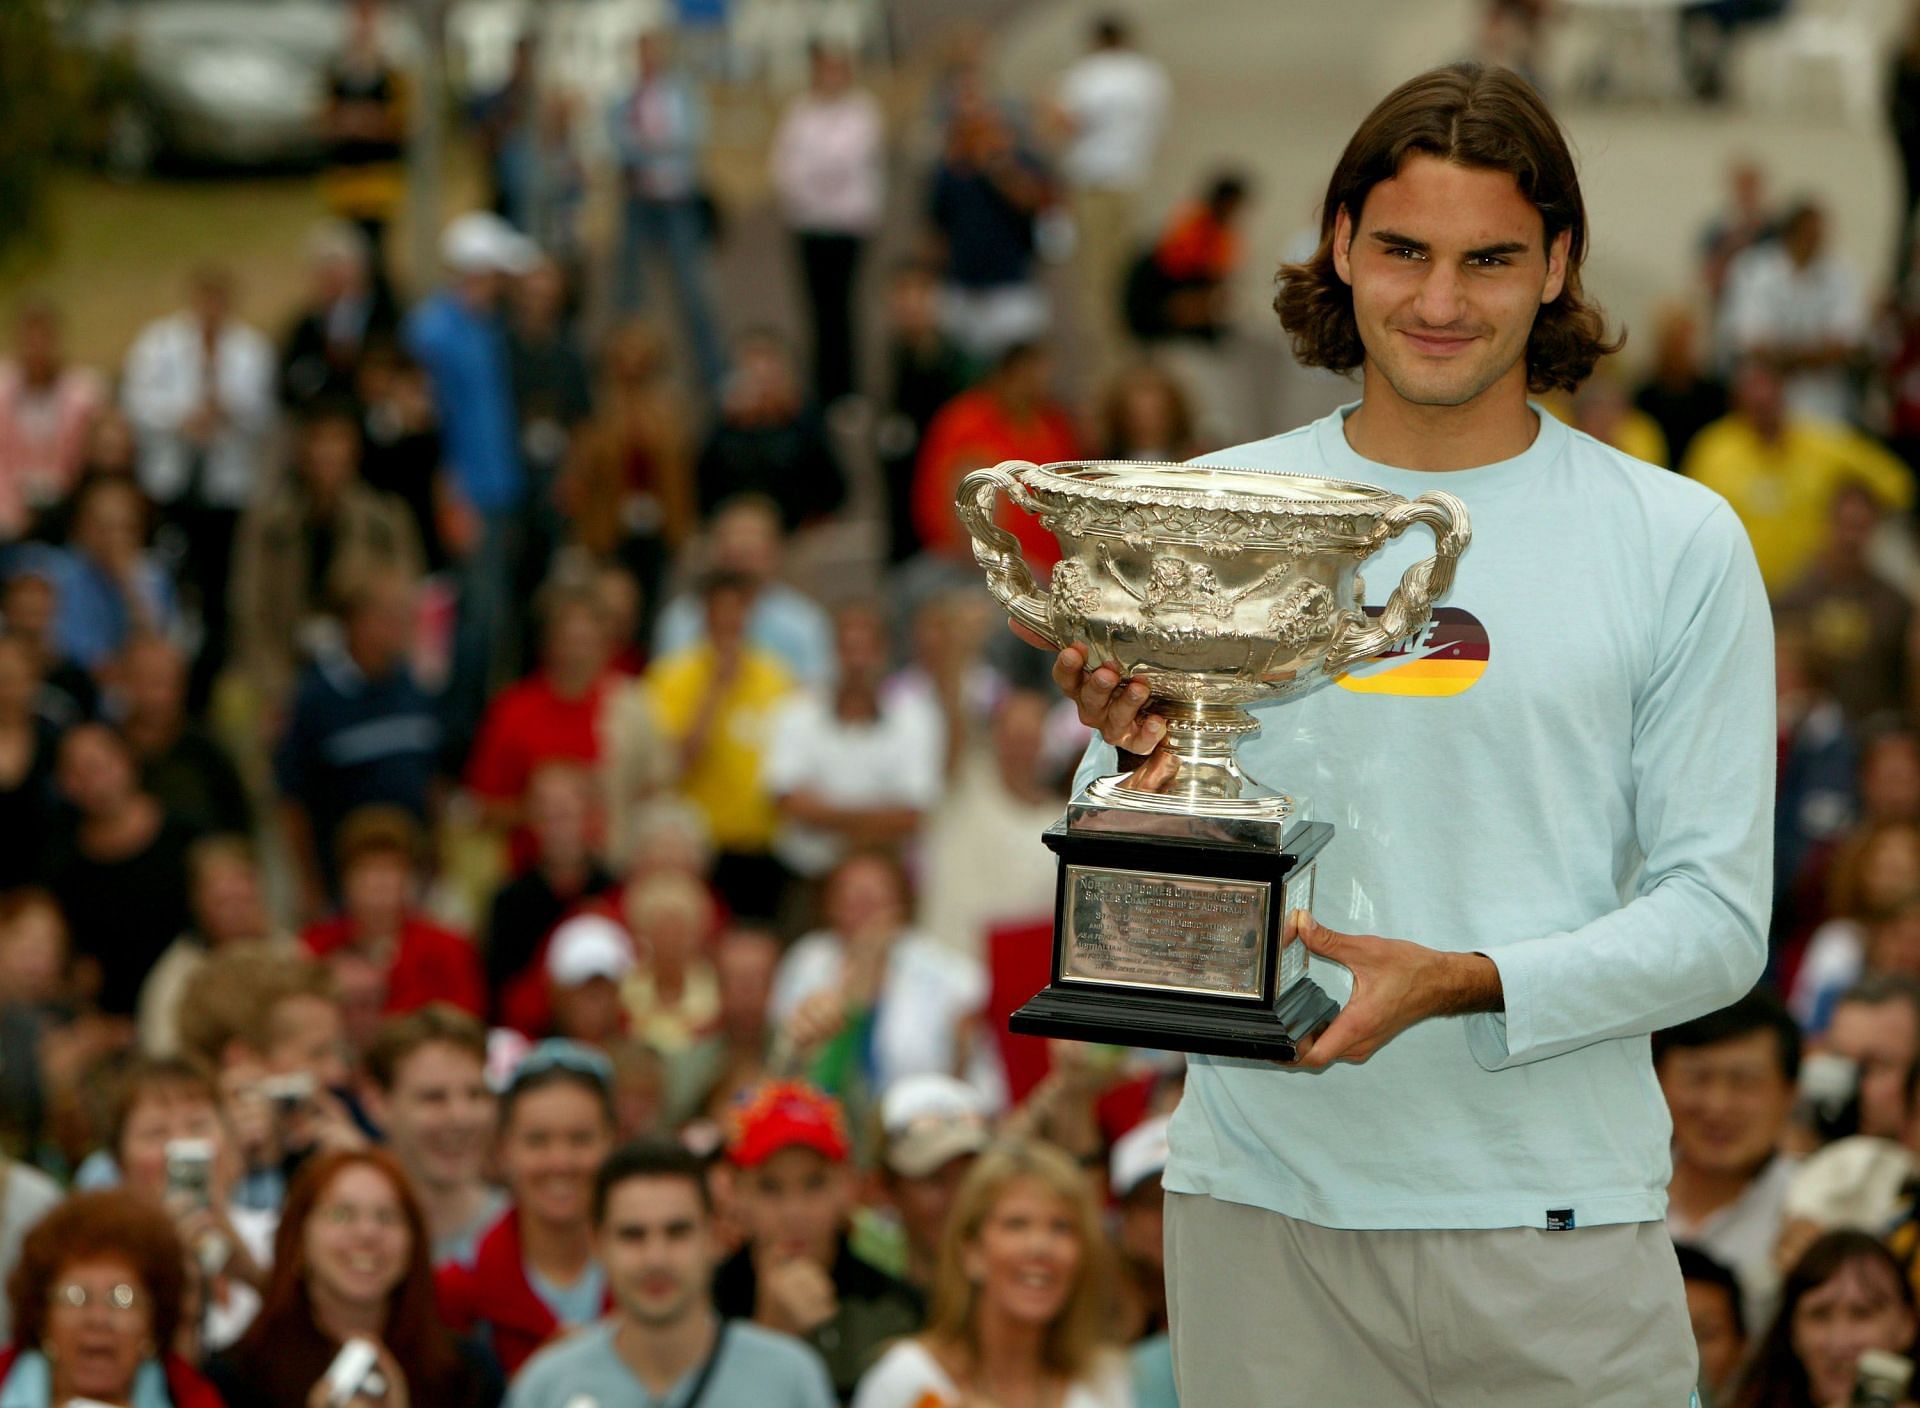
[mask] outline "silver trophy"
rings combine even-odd
[[[1331,1017],[1337,1007],[1307,975],[1304,949],[1283,935],[1285,913],[1311,907],[1315,857],[1334,835],[1331,824],[1303,818],[1291,794],[1247,774],[1236,750],[1262,727],[1246,706],[1296,698],[1423,629],[1471,537],[1465,506],[1441,491],[1408,500],[1360,482],[1190,465],[1089,462],[1040,466],[1015,460],[965,476],[956,503],[991,591],[1015,619],[1053,643],[1146,679],[1149,710],[1164,717],[1172,766],[1102,778],[1085,787],[1043,839],[1059,855],[1053,982],[1012,1017],[1014,1031],[1133,1045],[1290,1060],[1297,1042]],[[1409,568],[1376,614],[1365,608],[1361,564],[1382,545],[1416,523],[1433,529],[1436,553]],[[1042,592],[1011,534],[993,521],[1000,494],[1051,531],[1063,552]]]

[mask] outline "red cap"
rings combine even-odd
[[[739,1167],[754,1167],[788,1147],[811,1148],[833,1162],[845,1161],[851,1152],[841,1105],[805,1083],[764,1082],[743,1094],[732,1116],[727,1152],[729,1160]]]

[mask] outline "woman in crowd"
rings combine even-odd
[[[1183,462],[1199,452],[1191,403],[1177,378],[1154,362],[1140,361],[1120,371],[1108,387],[1100,407],[1101,452],[1105,458],[1147,462]]]
[[[1732,1408],[1846,1408],[1852,1401],[1861,1355],[1876,1350],[1912,1357],[1920,1325],[1912,1288],[1892,1253],[1869,1233],[1841,1229],[1822,1236],[1806,1249],[1785,1276],[1779,1308],[1733,1401]]]
[[[454,1340],[438,1322],[424,1216],[397,1161],[381,1150],[327,1152],[308,1161],[289,1193],[275,1249],[275,1267],[263,1310],[247,1337],[209,1370],[230,1408],[304,1408],[344,1342],[357,1336],[378,1346],[379,1368],[389,1385],[387,1408],[492,1408],[502,1396],[497,1376]]]
[[[1861,977],[1866,965],[1869,930],[1904,901],[1920,892],[1920,827],[1908,821],[1885,821],[1865,824],[1838,849],[1829,877],[1832,917],[1813,932],[1793,980],[1788,1005],[1807,1033],[1824,1032],[1834,1001]]]
[[[852,1408],[957,1408],[981,1402],[1052,1405],[1056,1408],[1132,1408],[1130,1381],[1124,1359],[1101,1343],[1108,1273],[1098,1208],[1080,1169],[1067,1155],[1046,1144],[1020,1141],[995,1145],[979,1156],[961,1187],[943,1240],[928,1329],[885,1353],[859,1386]]]
[[[6,1283],[15,1326],[13,1344],[0,1355],[0,1402],[11,1408],[58,1408],[77,1400],[139,1408],[223,1408],[219,1394],[172,1349],[182,1325],[187,1254],[166,1215],[150,1199],[126,1190],[76,1194],[49,1214],[25,1237],[20,1260]]]
[[[457,1333],[480,1332],[509,1377],[552,1336],[597,1320],[608,1304],[604,1270],[594,1256],[591,1197],[596,1172],[613,1146],[615,1123],[610,1065],[602,1054],[575,1043],[549,1040],[535,1047],[521,1063],[499,1099],[499,1163],[513,1205],[481,1239],[471,1264],[447,1266],[440,1274],[439,1297],[443,1321]]]

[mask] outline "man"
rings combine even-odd
[[[1729,350],[1736,356],[1762,358],[1785,378],[1785,404],[1795,417],[1839,424],[1858,423],[1859,408],[1852,375],[1854,363],[1865,356],[1868,330],[1867,307],[1856,272],[1829,248],[1826,213],[1815,203],[1805,202],[1792,209],[1782,222],[1777,240],[1762,243],[1742,254],[1729,268],[1724,323]]]
[[[883,1092],[879,1108],[882,1143],[876,1162],[880,1201],[891,1210],[898,1227],[898,1252],[882,1263],[924,1294],[931,1294],[937,1272],[940,1247],[962,1181],[991,1136],[988,1107],[975,1088],[953,1077],[931,1072],[898,1078]],[[883,1229],[856,1219],[856,1239],[884,1243]]]
[[[29,298],[16,315],[15,358],[0,363],[0,539],[15,540],[29,529],[38,515],[64,498],[80,475],[84,463],[90,426],[106,397],[101,379],[92,369],[68,364],[63,354],[60,310],[50,301]]]
[[[517,1376],[506,1400],[507,1408],[609,1408],[629,1404],[716,1408],[830,1408],[836,1399],[819,1357],[794,1340],[750,1323],[716,1317],[708,1294],[721,1248],[704,1167],[694,1155],[671,1143],[650,1141],[627,1146],[611,1155],[596,1176],[592,1207],[597,1249],[614,1303],[613,1314],[535,1356]]]
[[[296,408],[318,398],[351,396],[357,388],[360,360],[370,343],[391,337],[399,319],[390,294],[372,275],[369,244],[363,232],[344,222],[328,222],[312,232],[307,249],[312,291],[306,306],[286,334],[280,356],[279,384],[282,402]]]
[[[1920,983],[1909,977],[1887,975],[1866,978],[1843,994],[1835,1004],[1822,1043],[1823,1049],[1857,1063],[1861,1134],[1900,1140],[1908,1124],[1907,1081],[1920,1055]]]
[[[1579,280],[1588,233],[1572,159],[1550,112],[1514,74],[1463,64],[1413,78],[1367,116],[1335,168],[1313,257],[1283,269],[1277,307],[1305,363],[1362,373],[1362,401],[1297,432],[1219,453],[1219,463],[1366,481],[1403,495],[1448,490],[1470,509],[1474,534],[1447,602],[1487,631],[1492,667],[1445,697],[1395,673],[1398,656],[1300,702],[1240,750],[1247,769],[1317,800],[1340,829],[1319,862],[1317,914],[1287,918],[1344,1010],[1290,1068],[1195,1057],[1172,1131],[1167,1203],[1169,1304],[1183,1402],[1259,1403],[1281,1382],[1301,1401],[1631,1408],[1688,1402],[1696,1363],[1663,1214],[1668,1160],[1647,1035],[1725,1005],[1753,984],[1763,965],[1774,747],[1767,606],[1739,523],[1715,495],[1579,437],[1527,404],[1528,389],[1575,388],[1611,343]],[[1075,647],[1058,655],[1054,677],[1110,745],[1151,753],[1166,728],[1140,711],[1148,690]],[[1404,538],[1367,561],[1370,582],[1392,582],[1426,550]],[[1174,759],[1150,757],[1136,784],[1163,785]],[[1096,745],[1079,780],[1115,770],[1114,753]],[[1605,1311],[1576,1311],[1604,1284]]]
[[[918,1293],[854,1255],[846,1239],[855,1194],[845,1118],[838,1103],[805,1085],[771,1081],[746,1093],[737,1109],[726,1155],[733,1171],[735,1211],[748,1243],[717,1270],[713,1299],[721,1314],[804,1339],[825,1358],[837,1395],[845,1402],[883,1344],[919,1329],[925,1312]]]
[[[1734,377],[1733,412],[1701,430],[1680,467],[1682,472],[1725,497],[1748,530],[1768,592],[1778,594],[1791,589],[1818,560],[1833,499],[1843,486],[1853,482],[1863,487],[1883,510],[1904,511],[1914,502],[1914,481],[1904,464],[1868,436],[1844,426],[1814,422],[1789,414],[1780,374],[1761,360],[1748,360]]]
[[[1765,1321],[1777,1287],[1773,1252],[1783,1223],[1783,1201],[1797,1161],[1780,1151],[1793,1106],[1800,1056],[1798,1028],[1776,998],[1758,988],[1730,1006],[1653,1035],[1654,1067],[1671,1114],[1673,1167],[1666,1222],[1674,1241],[1710,1252],[1735,1270],[1757,1324]]]
[[[1730,1269],[1706,1253],[1690,1246],[1679,1246],[1676,1251],[1684,1283],[1690,1323],[1700,1362],[1700,1386],[1707,1406],[1731,1404],[1745,1362],[1749,1334],[1738,1280]]]
[[[368,1112],[384,1132],[388,1148],[400,1162],[425,1213],[435,1266],[470,1263],[479,1237],[505,1211],[507,1196],[486,1180],[485,1169],[494,1127],[495,1098],[486,1078],[486,1030],[476,1019],[446,1004],[435,1003],[383,1023],[367,1056]]]
[[[154,554],[144,547],[149,529],[149,506],[138,485],[124,478],[104,477],[84,479],[74,495],[67,548],[53,552],[49,561],[56,605],[51,644],[61,655],[90,672],[99,672],[135,633],[145,632],[170,633],[180,624],[173,582]]]
[[[1079,256],[1083,327],[1096,373],[1103,377],[1118,363],[1128,344],[1120,313],[1121,285],[1134,234],[1135,204],[1147,183],[1172,96],[1170,80],[1162,64],[1136,49],[1128,23],[1118,15],[1106,14],[1094,21],[1090,51],[1062,73],[1054,103],[1065,140],[1061,163],[1070,196]]]
[[[205,728],[191,719],[187,705],[189,662],[173,641],[155,634],[134,637],[120,656],[118,675],[122,731],[140,765],[143,784],[170,813],[201,831],[246,834],[252,829],[252,811],[243,780],[230,756]]]
[[[719,414],[696,463],[698,505],[702,514],[711,514],[722,504],[741,495],[760,495],[778,505],[784,529],[790,531],[828,516],[843,504],[846,494],[845,474],[820,407],[807,397],[791,347],[776,331],[760,327],[744,333],[735,343],[733,364],[719,403]]]

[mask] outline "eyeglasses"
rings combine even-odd
[[[96,1290],[75,1281],[55,1288],[50,1298],[51,1307],[55,1309],[66,1308],[81,1312],[92,1306],[101,1306],[117,1317],[130,1315],[144,1308],[148,1299],[133,1285],[120,1283],[104,1290]]]

